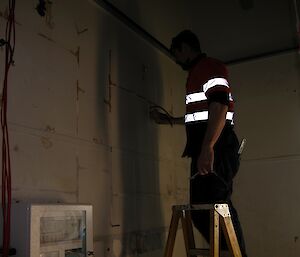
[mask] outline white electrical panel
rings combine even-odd
[[[17,203],[12,205],[11,236],[11,247],[15,248],[17,252],[17,257],[83,257],[94,256],[93,251],[93,235],[92,212],[92,205],[87,205],[47,204],[31,204]]]

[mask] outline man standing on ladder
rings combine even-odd
[[[236,135],[233,129],[234,103],[228,80],[228,73],[224,64],[217,60],[206,56],[201,50],[199,41],[196,35],[188,30],[184,30],[172,39],[171,52],[175,59],[177,64],[184,70],[189,72],[186,85],[186,116],[177,118],[158,112],[155,108],[150,113],[152,118],[158,123],[185,124],[186,128],[187,142],[183,155],[191,158],[190,203],[194,204],[221,203],[226,202],[229,206],[230,212],[243,257],[247,256],[241,227],[239,222],[237,213],[231,201],[233,179],[237,172],[239,167],[239,143]],[[208,211],[191,211],[193,223],[208,242],[210,237],[209,233],[210,229],[210,215]],[[227,249],[225,240],[222,237],[221,246],[222,249]]]

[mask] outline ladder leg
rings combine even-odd
[[[221,217],[221,223],[222,229],[223,229],[227,244],[231,253],[233,257],[242,257],[242,256],[239,245],[236,235],[231,218],[232,217]]]
[[[213,257],[219,257],[219,237],[220,233],[219,218],[219,214],[215,210],[211,210],[211,214],[210,229],[211,227],[210,236],[210,256]]]
[[[195,244],[193,230],[190,211],[185,211],[185,209],[182,213],[182,226],[184,238],[187,257],[196,257],[196,255],[190,255],[190,249],[194,249],[195,248]]]
[[[170,226],[167,241],[165,249],[164,257],[172,257],[174,246],[176,236],[179,220],[181,216],[181,211],[175,210],[173,208],[173,211]]]

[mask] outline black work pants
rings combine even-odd
[[[241,250],[243,257],[247,257],[246,253],[242,230],[239,222],[238,215],[231,201],[233,179],[239,168],[239,158],[238,151],[239,143],[237,137],[233,132],[215,146],[214,172],[217,174],[211,173],[210,175],[202,176],[199,175],[190,181],[190,200],[191,204],[201,204],[224,203],[228,203],[233,224]],[[193,222],[195,226],[207,241],[209,243],[210,235],[210,215],[209,211],[204,211],[200,210],[191,212]],[[191,171],[191,175],[194,175],[197,171],[197,161],[199,154],[192,156]],[[225,250],[227,247],[223,234],[221,235],[221,249]]]

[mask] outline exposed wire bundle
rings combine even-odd
[[[163,113],[164,114],[159,113],[160,117],[162,115],[165,115],[165,117],[170,124],[172,126],[173,126],[172,117],[168,112],[168,111],[163,108],[162,106],[157,105],[153,105],[151,106],[150,107],[150,114],[151,116],[151,111],[155,110],[159,110],[158,109],[162,111]]]
[[[11,168],[9,148],[9,140],[7,122],[7,103],[8,81],[8,76],[10,68],[13,63],[13,58],[15,46],[15,0],[9,0],[8,3],[9,8],[6,26],[5,37],[3,42],[5,49],[5,66],[3,86],[2,92],[1,107],[1,116],[2,138],[2,201],[3,223],[3,257],[8,257],[9,253],[10,241],[10,224],[11,202]]]

